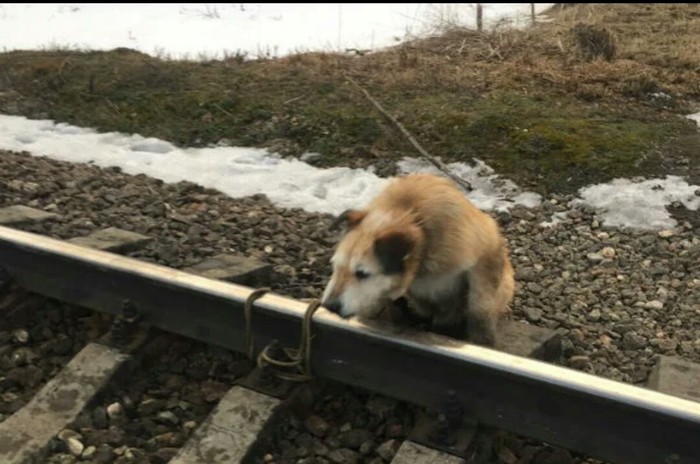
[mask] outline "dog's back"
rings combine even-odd
[[[425,249],[430,251],[424,255],[420,269],[420,274],[448,273],[457,270],[463,270],[473,266],[481,253],[485,250],[498,250],[503,244],[498,226],[493,218],[475,207],[453,182],[445,178],[430,174],[418,173],[405,176],[392,181],[367,207],[368,212],[393,212],[392,216],[399,216],[408,211],[425,233]]]

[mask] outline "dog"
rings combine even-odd
[[[449,334],[458,329],[467,341],[489,347],[496,346],[498,322],[512,300],[514,292],[514,275],[505,240],[495,219],[472,204],[452,180],[437,175],[417,173],[393,179],[364,209],[344,211],[330,228],[345,227],[331,259],[332,273],[322,296],[322,306],[344,318],[375,319],[391,303],[404,297],[413,315],[429,320],[435,331]]]

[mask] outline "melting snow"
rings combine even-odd
[[[349,48],[372,49],[393,45],[402,40],[427,34],[437,24],[448,22],[473,27],[475,22],[474,4],[377,3],[373,4],[312,3],[286,4],[156,4],[0,4],[0,43],[7,49],[36,49],[62,47],[97,50],[127,47],[151,54],[164,54],[176,58],[218,58],[237,53],[253,56],[280,56],[295,52],[316,50],[343,51]],[[527,22],[530,4],[483,4],[485,25],[509,18],[516,26]],[[553,4],[535,4],[538,13]]]
[[[371,200],[388,180],[379,177],[371,170],[343,168],[317,168],[299,159],[286,159],[262,149],[234,147],[190,148],[180,149],[167,142],[152,138],[118,133],[99,133],[93,130],[45,120],[31,120],[23,117],[0,115],[0,149],[28,152],[37,156],[46,156],[59,160],[78,163],[91,163],[103,167],[117,166],[129,174],[143,174],[169,182],[188,181],[218,190],[234,198],[264,193],[272,202],[281,207],[298,207],[308,211],[337,214],[348,208],[361,206]],[[507,209],[513,205],[536,206],[540,201],[539,195],[522,191],[512,182],[499,177],[482,162],[477,162],[473,167],[460,162],[448,165],[456,174],[471,182],[475,189],[468,195],[481,209]],[[415,159],[406,158],[399,164],[402,172],[433,171],[433,167]]]
[[[587,204],[596,208],[604,208],[603,225],[615,227],[620,227],[624,226],[642,230],[655,230],[671,228],[676,226],[676,222],[664,207],[678,201],[691,210],[697,210],[700,205],[700,196],[695,193],[700,191],[700,186],[690,185],[679,176],[668,176],[664,179],[654,179],[635,182],[627,179],[616,179],[609,183],[595,185],[584,188],[579,191],[581,199],[574,202]]]

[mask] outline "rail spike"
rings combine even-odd
[[[142,320],[142,316],[133,300],[127,299],[123,299],[121,303],[121,314],[116,317],[110,329],[111,337],[116,344],[122,346],[127,345],[132,339],[135,332],[135,326]]]

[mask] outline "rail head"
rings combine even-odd
[[[695,442],[700,434],[700,404],[643,388],[431,334],[379,324],[368,325],[354,320],[347,321],[321,308],[314,317],[312,369],[319,376],[362,387],[421,405],[440,406],[449,394],[458,399],[466,412],[491,425],[613,462],[643,464],[669,461],[677,464],[700,462],[700,449]],[[125,257],[82,247],[53,239],[0,226],[0,262],[20,284],[32,291],[97,310],[118,314],[122,299],[131,299],[150,323],[163,329],[242,352],[246,350],[243,305],[253,289],[239,285],[217,281]],[[287,346],[296,346],[306,303],[274,294],[267,294],[255,303],[252,326],[258,349],[274,339]]]

